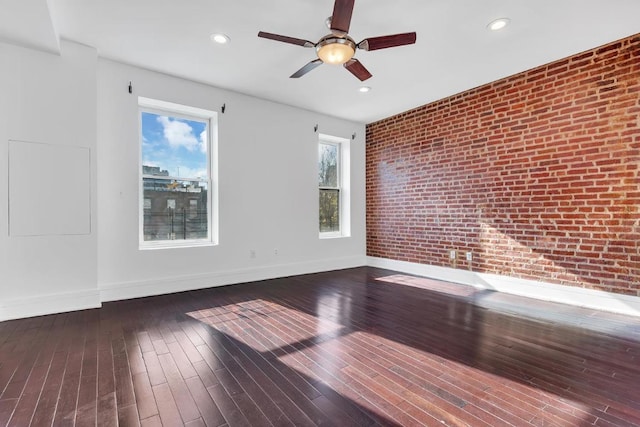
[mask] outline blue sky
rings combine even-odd
[[[190,178],[200,177],[207,178],[207,138],[206,123],[163,115],[159,115],[147,112],[142,112],[142,164],[148,166],[156,166],[169,171],[169,175]]]

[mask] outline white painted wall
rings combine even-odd
[[[365,264],[365,166],[364,125],[322,115],[101,59],[98,68],[98,279],[103,300],[111,300],[354,266]],[[138,250],[138,96],[161,100],[220,112],[220,107],[226,103],[226,113],[218,115],[219,237],[219,246],[152,250]],[[355,132],[358,136],[351,144],[351,238],[318,239],[317,136],[313,128],[317,123],[322,133],[348,138]],[[127,88],[131,80],[134,94],[129,94]],[[250,250],[256,250],[256,259],[250,259]]]
[[[95,307],[105,301],[362,265],[365,261],[365,168],[364,125],[309,112],[98,58],[96,49],[62,40],[60,56],[0,43],[0,254],[0,320]],[[138,250],[138,95],[217,111],[226,103],[226,114],[219,114],[219,246],[210,247],[150,250]],[[71,235],[47,231],[46,235],[18,236],[9,234],[10,189],[24,186],[9,186],[9,140],[43,143],[55,147],[79,147],[90,151],[90,233]],[[323,240],[318,239],[317,210],[317,135],[312,128],[317,124],[322,133],[349,138],[355,131],[359,137],[351,145],[351,238]],[[56,213],[67,208],[63,198],[54,201],[49,208]],[[69,159],[60,169],[87,171]],[[133,81],[134,95],[127,92],[129,81]],[[255,249],[257,256],[251,260],[249,251]],[[65,191],[65,182],[59,182],[60,191]],[[16,176],[36,179],[22,172]]]
[[[96,306],[100,304],[97,286],[97,267],[96,200],[92,197],[89,209],[91,227],[88,234],[75,235],[53,232],[46,235],[24,236],[10,235],[8,225],[9,200],[8,191],[8,141],[13,140],[42,143],[55,147],[79,147],[90,152],[89,176],[78,176],[77,179],[90,180],[91,193],[95,195],[97,189],[96,176],[96,89],[97,55],[95,49],[70,42],[61,42],[61,56],[9,45],[0,44],[0,188],[0,320]],[[53,199],[47,208],[58,213],[69,209],[64,197]],[[70,160],[62,158],[58,167],[65,171],[81,169]],[[65,181],[61,179],[57,187],[61,193],[66,189]],[[24,168],[37,167],[37,160],[24,164]],[[47,178],[53,181],[60,178],[54,175]]]

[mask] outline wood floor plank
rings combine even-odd
[[[2,396],[6,388],[13,377],[20,363],[20,357],[15,356],[11,355],[9,351],[0,349],[0,354],[4,355],[0,367],[0,399]]]
[[[259,426],[268,426],[275,425],[274,422],[279,421],[278,417],[273,423],[264,412],[260,409],[259,404],[253,401],[250,396],[243,392],[243,393],[236,394],[231,397],[235,404],[241,412],[243,417],[247,420],[247,425],[252,426],[254,425]]]
[[[178,426],[183,425],[183,421],[170,389],[168,383],[163,383],[152,387],[162,424],[166,426]]]
[[[135,375],[141,373],[146,373],[146,366],[144,360],[142,351],[140,345],[136,345],[132,346],[127,346],[127,354],[129,367],[131,375]]]
[[[133,376],[133,382],[136,405],[138,409],[139,416],[141,420],[151,417],[158,414],[158,410],[152,388],[150,381],[146,373],[138,373]]]
[[[95,426],[97,422],[97,375],[84,375],[84,371],[80,381],[79,397],[77,405],[76,426]]]
[[[41,425],[51,425],[54,417],[65,368],[68,354],[65,352],[57,351],[54,355],[40,396],[37,403],[32,419],[32,424],[36,426]]]
[[[230,425],[249,425],[249,422],[241,410],[233,399],[226,391],[221,383],[217,383],[217,384],[207,387],[207,391],[220,410],[226,422]]]
[[[145,330],[137,332],[137,336],[140,347],[142,353],[154,351],[154,348],[150,339],[148,331]]]
[[[152,386],[158,385],[167,382],[166,378],[159,361],[158,355],[153,351],[143,353],[143,358],[149,380]]]
[[[0,425],[6,426],[12,416],[19,399],[17,398],[13,398],[11,399],[0,399]]]
[[[182,350],[192,364],[203,360],[199,352],[197,351],[196,346],[182,329],[178,330],[173,331],[175,337],[177,341],[180,345]]]
[[[128,358],[126,353],[120,353],[118,354],[114,354],[113,361],[117,403],[121,407],[125,407],[134,404],[135,400],[133,388],[132,377],[128,362]]]
[[[194,400],[193,399],[185,382],[180,373],[179,369],[170,353],[159,355],[159,360],[171,391],[173,398],[180,413],[181,417],[184,422],[188,422],[200,418],[201,415]]]
[[[226,423],[225,419],[217,405],[212,399],[210,395],[200,379],[196,376],[186,379],[186,383],[202,416],[202,420],[206,426],[215,427],[222,425]]]
[[[183,379],[191,378],[197,376],[197,373],[194,368],[190,360],[187,356],[178,342],[176,341],[167,344],[173,360],[178,368]]]
[[[219,382],[213,371],[207,363],[203,359],[194,363],[193,362],[194,370],[195,368],[199,378],[202,382],[206,389],[207,388],[219,384]]]
[[[97,386],[98,392],[98,398],[96,404],[97,419],[98,425],[113,426],[117,425],[116,387],[115,382],[113,364],[113,357],[111,349],[111,341],[108,337],[108,333],[102,332],[98,340],[98,382]]]
[[[156,415],[151,417],[141,420],[141,427],[163,427],[163,425],[161,419],[159,415]]]
[[[140,421],[138,412],[135,403],[130,405],[118,407],[118,425],[123,426],[130,426],[135,427],[140,426]]]
[[[38,354],[28,354],[20,357],[15,370],[12,374],[3,392],[0,396],[0,399],[6,400],[9,399],[19,399],[23,391],[29,376],[34,366]]]
[[[185,424],[185,427],[206,427],[206,425],[203,419],[202,418],[198,418],[198,419],[192,421]]]
[[[73,424],[75,421],[79,391],[83,356],[82,347],[75,351],[69,354],[65,368],[64,375],[62,379],[62,384],[58,398],[57,403],[55,416],[53,421],[53,425],[64,425]]]
[[[34,412],[42,389],[44,385],[49,368],[47,365],[40,365],[34,367],[30,374],[23,391],[21,394],[10,421],[7,425],[10,426],[21,426],[28,425],[31,421]]]

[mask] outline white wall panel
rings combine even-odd
[[[9,236],[77,235],[87,235],[91,233],[91,168],[89,148],[57,145],[19,141],[9,141]]]

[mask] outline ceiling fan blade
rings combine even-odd
[[[416,42],[416,32],[406,33],[376,37],[374,37],[365,39],[358,44],[358,48],[369,51],[394,47],[412,44]]]
[[[305,47],[315,47],[315,44],[307,40],[300,39],[281,35],[261,31],[258,33],[258,37],[269,39]]]
[[[320,59],[316,59],[308,63],[300,69],[290,76],[290,78],[298,78],[306,74],[314,69],[323,63],[324,62]]]
[[[343,66],[355,76],[362,81],[369,79],[373,75],[356,59],[351,59],[345,63]]]
[[[344,35],[348,33],[350,26],[351,19],[355,0],[336,0],[334,6],[333,13],[331,19],[331,31],[340,35]]]

